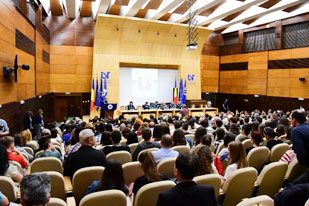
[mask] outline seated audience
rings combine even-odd
[[[143,141],[140,143],[138,145],[132,155],[132,161],[137,161],[137,157],[139,153],[140,152],[145,149],[152,148],[161,148],[160,144],[156,142],[151,142],[151,132],[149,128],[144,128],[142,131],[142,136],[144,141]]]
[[[51,141],[52,143],[57,142],[61,143],[62,142],[63,142],[62,138],[58,135],[58,132],[56,128],[53,128],[49,131],[51,131],[51,139],[52,137]]]
[[[277,134],[274,130],[273,128],[269,127],[265,127],[264,129],[264,133],[267,140],[267,145],[266,145],[271,151],[272,147],[278,144],[283,143],[282,141],[278,139],[279,140],[275,139],[277,135]]]
[[[218,156],[221,162],[226,161],[228,161],[228,147],[229,143],[230,143],[235,140],[235,136],[234,135],[230,133],[226,133],[224,137],[224,139],[223,143],[225,147],[226,148],[224,148],[219,152]]]
[[[17,166],[10,161],[8,159],[8,153],[5,147],[1,144],[0,145],[0,176],[6,176],[11,178],[16,182],[21,182],[22,178],[23,178],[22,174],[18,172]]]
[[[277,193],[274,197],[274,205],[279,206],[308,206],[309,194],[309,184],[307,183],[303,183],[301,184],[288,184],[281,192]]]
[[[104,146],[108,145],[112,145],[111,137],[111,133],[108,131],[104,131],[102,134],[100,144]]]
[[[22,138],[21,133],[16,133],[14,136],[14,146],[21,152],[27,155],[28,158],[30,162],[33,160],[33,155],[29,154],[23,147],[25,145],[22,145]]]
[[[32,132],[31,134],[30,130],[24,130],[20,132],[21,136],[21,144],[24,146],[28,146],[27,143],[31,141],[32,141]]]
[[[238,169],[246,167],[248,167],[248,162],[247,162],[245,150],[242,143],[239,141],[232,141],[228,146],[228,150],[229,150],[228,154],[229,158],[229,164],[226,169],[222,184],[223,185],[230,175],[230,174]]]
[[[0,139],[0,143],[2,143],[5,147],[7,149],[8,155],[8,159],[9,161],[13,161],[18,162],[21,166],[22,168],[26,168],[28,166],[28,162],[27,161],[17,149],[15,148],[14,143],[14,138],[10,136],[5,136]]]
[[[94,134],[91,129],[85,129],[80,132],[79,136],[80,142],[82,146],[79,149],[79,150],[69,155],[65,163],[64,164],[64,170],[63,172],[64,176],[69,176],[72,178],[75,172],[79,169],[90,166],[105,166],[106,162],[106,158],[103,151],[97,150],[93,148],[92,148],[95,144],[95,139]]]
[[[221,128],[217,128],[216,133],[216,137],[217,139],[214,143],[215,148],[215,152],[216,152],[219,145],[224,141],[225,131],[225,130]]]
[[[166,175],[162,174],[160,174],[157,170],[157,166],[155,162],[154,158],[151,152],[147,151],[141,154],[139,160],[140,166],[144,172],[145,174],[134,181],[133,191],[132,192],[136,195],[139,189],[143,186],[149,183],[155,182],[163,180],[169,180]]]
[[[121,191],[125,193],[127,195],[129,194],[129,190],[127,186],[124,183],[124,179],[123,172],[121,164],[118,160],[114,159],[109,159],[111,160],[107,160],[104,172],[103,173],[101,181],[93,181],[93,182],[88,188],[85,194],[86,195],[87,195],[94,192],[108,190],[112,189],[116,189]]]
[[[176,129],[173,134],[172,139],[173,137],[173,142],[174,142],[173,146],[185,145],[189,146],[187,147],[190,148],[189,144],[186,140],[184,133],[182,129]]]
[[[47,204],[49,202],[50,198],[51,183],[50,179],[48,175],[43,173],[33,173],[35,174],[30,174],[24,177],[21,183],[20,188],[20,192],[21,196],[20,198],[20,202],[22,206],[43,206]]]
[[[0,206],[10,206],[8,205],[12,206],[12,204],[10,204],[9,200],[8,199],[5,195],[1,193],[1,190],[0,192]],[[13,202],[14,205],[18,205],[16,204],[14,204]]]
[[[157,126],[156,124],[153,130],[153,135],[154,141],[160,141],[163,135],[163,126],[159,124]]]
[[[131,131],[128,135],[126,144],[129,145],[134,143],[138,143],[138,138],[135,132]]]
[[[262,144],[263,140],[261,133],[257,131],[255,131],[251,133],[251,142],[253,146],[251,147],[246,148],[245,151],[246,149],[246,154],[248,154],[250,150],[251,151],[254,148],[258,147],[260,144],[261,142]]]
[[[235,138],[242,142],[243,141],[246,139],[249,139],[249,135],[251,130],[251,124],[247,124],[243,125],[243,126],[241,130],[241,134],[240,134]]]
[[[195,132],[194,141],[195,146],[198,146],[196,145],[200,144],[200,142],[203,136],[206,135],[206,129],[202,126],[201,126],[197,128]]]
[[[44,157],[54,157],[58,158],[61,162],[63,161],[62,157],[59,151],[57,151],[51,142],[51,140],[50,136],[46,135],[44,135],[40,137],[38,141],[39,145],[39,150],[43,150],[44,151],[43,153],[38,155],[37,158]]]
[[[71,135],[75,138],[72,138],[71,145],[70,145],[66,148],[66,152],[64,156],[64,160],[65,159],[72,153],[76,152],[81,146],[81,144],[79,140],[79,134],[84,128],[80,126],[78,126],[72,131],[73,132],[71,133],[75,135]]]
[[[121,146],[120,141],[121,139],[121,135],[120,131],[116,130],[114,130],[111,135],[111,140],[113,144],[113,145],[110,146],[108,145],[104,147],[103,152],[104,152],[106,156],[107,155],[112,152],[119,151],[126,151],[130,152],[130,150],[128,146],[126,144],[125,146]]]
[[[198,185],[192,180],[198,171],[198,159],[193,155],[186,153],[182,153],[177,157],[175,165],[175,173],[177,178],[178,184],[170,190],[160,193],[159,198],[158,196],[157,206],[182,206],[186,205],[203,206],[207,205],[210,206],[216,206],[217,202],[214,190],[212,186],[204,185]]]
[[[193,155],[198,159],[199,165],[198,171],[196,175],[199,176],[199,175],[210,174],[218,174],[218,172],[216,168],[213,163],[213,156],[211,151],[209,147],[204,145],[198,147],[193,151]]]
[[[157,164],[161,161],[167,158],[173,158],[178,156],[179,154],[179,153],[171,148],[173,145],[173,140],[171,136],[167,134],[163,135],[160,143],[161,145],[161,149],[158,151],[152,151],[152,153],[154,157],[155,161]]]

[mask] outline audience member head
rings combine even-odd
[[[71,141],[71,145],[75,145],[76,143],[80,142],[79,139],[79,135],[81,131],[85,129],[84,127],[78,126],[74,128],[72,132]]]
[[[237,163],[237,168],[243,168],[248,166],[248,163],[246,157],[246,153],[242,143],[239,141],[232,141],[228,146],[229,164]]]
[[[284,116],[281,117],[278,123],[279,124],[281,124],[285,126],[290,126],[290,122],[288,118],[284,115]]]
[[[156,163],[152,154],[150,151],[140,152],[139,159],[140,165],[144,172],[147,179],[151,182],[159,181],[163,179],[162,178],[159,174],[157,170],[157,168]]]
[[[237,135],[241,132],[239,132],[239,126],[238,128],[237,124],[233,123],[232,125],[231,123],[230,129],[230,133]]]
[[[161,125],[155,125],[153,132],[153,137],[155,140],[156,141],[160,141],[162,137],[163,133],[163,126]]]
[[[111,159],[107,160],[106,164],[102,177],[100,184],[97,189],[98,191],[102,190],[106,190],[115,189],[123,191],[126,195],[129,192],[124,182],[123,172],[121,163],[118,160],[114,159]]]
[[[174,124],[175,129],[181,128],[182,124],[180,121],[175,121]]]
[[[132,133],[131,131],[128,135],[126,144],[128,145],[134,143],[138,143],[138,138],[136,133],[132,131]]]
[[[163,127],[163,134],[170,134],[170,130],[169,126],[165,125]]]
[[[208,134],[207,134],[203,136],[201,140],[201,142],[202,144],[208,146],[209,148],[212,142],[212,136]]]
[[[303,110],[297,109],[299,110],[294,110],[292,113],[292,125],[295,127],[299,125],[299,124],[303,124],[306,120],[306,114]]]
[[[14,134],[14,142],[15,146],[20,146],[20,147],[24,146],[22,143],[22,137],[21,133],[18,133]]]
[[[164,148],[170,148],[172,147],[174,143],[172,138],[171,135],[167,134],[164,134],[162,137],[161,142],[161,146]]]
[[[226,133],[224,137],[224,146],[228,147],[229,143],[235,140],[235,135],[234,135],[230,133]]]
[[[185,131],[187,131],[189,126],[188,123],[184,123],[182,126],[182,130]]]
[[[41,136],[38,140],[39,148],[39,150],[47,150],[51,145],[50,146],[51,142],[50,136],[46,135]]]
[[[111,132],[113,131],[112,125],[113,124],[109,123],[107,124],[106,125],[105,130]]]
[[[195,120],[192,118],[191,118],[188,123],[189,124],[191,129],[194,129],[195,125]]]
[[[133,126],[133,131],[138,131],[140,127],[140,124],[139,123],[135,123]]]
[[[112,145],[111,139],[111,135],[110,132],[106,131],[102,133],[100,144],[105,146],[106,145]]]
[[[27,130],[23,130],[21,133],[22,137],[22,145],[26,145],[28,143],[26,142],[32,141],[32,134],[30,130],[28,128]]]
[[[216,132],[217,138],[217,140],[220,140],[224,138],[225,134],[225,133],[224,129],[220,128],[217,128]]]
[[[0,138],[0,143],[3,144],[4,147],[8,150],[12,150],[14,147],[14,138],[10,136],[5,136]]]
[[[252,124],[251,132],[256,131],[258,131],[258,128],[260,124],[258,121],[256,121],[252,122],[251,126]]]
[[[198,160],[194,155],[184,152],[186,153],[180,153],[176,160],[175,165],[175,170],[176,176],[178,181],[191,181],[197,173],[199,167]]]
[[[263,138],[265,136],[264,132],[264,128],[267,126],[263,123],[259,125],[259,126],[258,130],[261,134]]]
[[[172,137],[173,137],[174,146],[181,145],[186,145],[187,141],[186,143],[186,139],[183,131],[181,130],[183,129],[176,129],[174,132]]]
[[[4,176],[9,166],[8,157],[8,153],[5,147],[3,146],[5,145],[0,144],[0,160],[1,158],[0,165],[0,176]]]
[[[30,174],[25,176],[22,180],[20,187],[21,198],[20,199],[21,205],[26,206],[31,206],[35,205],[36,206],[45,205],[49,202],[50,196],[51,183],[50,179],[48,175],[43,173],[33,173],[35,174]]]
[[[151,130],[148,128],[143,128],[142,131],[142,136],[145,142],[149,141],[151,138]]]
[[[264,133],[266,137],[267,140],[272,139],[274,139],[277,135],[277,134],[274,130],[273,128],[269,127],[265,127],[264,129]]]
[[[195,133],[194,140],[196,145],[198,145],[200,143],[201,139],[206,133],[206,129],[202,126],[201,126],[197,128]]]
[[[200,125],[204,127],[205,128],[207,128],[209,125],[207,120],[202,120],[200,123]]]
[[[214,172],[211,165],[212,165],[213,159],[212,152],[209,147],[204,145],[199,147],[193,151],[193,155],[198,159],[199,165],[197,174],[196,174],[197,176],[207,174],[211,174]]]
[[[215,121],[216,125],[217,128],[221,128],[223,124],[222,120],[218,119]]]
[[[276,127],[276,131],[279,137],[280,136],[285,135],[285,128],[286,126],[282,124],[278,124],[277,129]]]
[[[259,146],[262,141],[263,143],[263,139],[261,133],[257,131],[255,131],[251,133],[251,140],[253,145]]]
[[[119,144],[121,140],[121,135],[120,131],[116,130],[114,130],[111,135],[111,137],[113,144]]]
[[[79,137],[81,145],[84,146],[94,146],[95,144],[94,134],[92,130],[90,129],[86,129],[82,130],[79,134]]]
[[[251,130],[252,126],[251,124],[246,124],[244,125],[243,125],[242,129],[242,133],[247,136],[249,135]]]
[[[57,129],[53,128],[49,131],[51,131],[51,138],[56,138],[58,134]]]

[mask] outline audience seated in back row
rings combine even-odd
[[[39,150],[43,150],[44,151],[41,155],[40,153],[37,158],[44,157],[54,157],[58,158],[61,162],[63,161],[62,156],[59,151],[57,151],[51,142],[51,139],[49,135],[44,135],[40,137],[38,141],[39,145]]]
[[[172,138],[171,135],[167,134],[164,134],[162,137],[161,142],[160,140],[161,147],[159,151],[152,151],[152,153],[154,157],[155,161],[157,164],[163,160],[167,158],[174,158],[178,156],[179,154],[179,153],[171,148],[173,146],[173,142],[174,143]]]
[[[127,145],[123,146],[120,145],[121,135],[120,131],[116,130],[114,130],[111,135],[111,140],[113,144],[114,145],[108,145],[104,147],[103,152],[104,152],[106,156],[107,155],[112,152],[119,151],[125,151],[130,152],[130,150],[128,146]]]

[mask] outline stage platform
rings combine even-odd
[[[163,110],[159,109],[152,109],[148,110],[118,110],[118,115],[124,115],[125,118],[129,118],[135,115],[142,115],[144,119],[145,118],[150,118],[148,117],[152,114],[153,115],[157,118],[159,117],[161,113],[168,115],[180,115],[179,113],[180,109],[167,109]],[[218,108],[210,107],[206,108],[188,108],[189,112],[188,114],[192,116],[199,116],[202,114],[200,113],[207,114],[214,116],[217,112],[218,114]]]

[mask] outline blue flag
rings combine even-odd
[[[184,80],[180,79],[179,92],[179,102],[182,103],[183,101],[183,81]]]
[[[103,101],[106,99],[107,95],[107,86],[106,79],[104,79],[104,84],[103,97]]]
[[[96,93],[95,98],[95,105],[98,111],[99,107],[100,98],[98,84],[99,86],[98,81],[98,77],[96,80],[96,88],[95,95]]]
[[[100,93],[99,102],[99,106],[100,108],[104,100],[103,97],[103,88],[102,79],[101,77],[100,86]]]
[[[175,83],[174,88],[177,88],[177,81],[175,77]]]
[[[186,81],[185,79],[184,88],[182,102],[182,104],[186,104],[186,98],[187,92]]]

